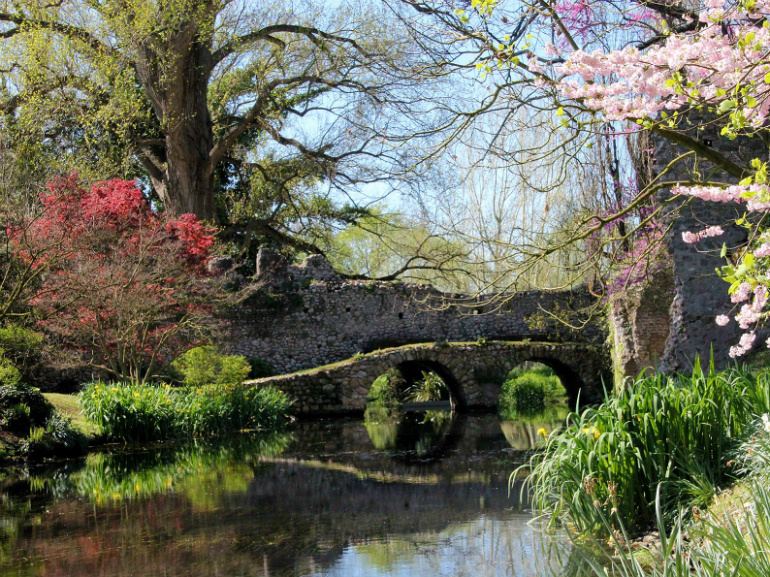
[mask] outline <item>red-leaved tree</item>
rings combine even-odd
[[[35,265],[46,269],[30,303],[40,313],[40,326],[56,337],[57,344],[76,352],[90,364],[106,371],[115,377],[141,383],[153,378],[175,356],[196,342],[213,325],[212,304],[216,290],[205,268],[214,242],[214,230],[201,224],[192,214],[170,219],[152,209],[134,181],[112,180],[94,185],[89,189],[81,187],[75,175],[49,183],[47,194],[41,194],[42,215],[18,230],[17,255],[23,262],[36,255]],[[51,247],[49,259],[39,259],[40,246]]]

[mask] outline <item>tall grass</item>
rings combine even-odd
[[[681,514],[667,531],[659,499],[656,510],[661,539],[653,562],[641,563],[632,542],[625,531],[620,531],[620,535],[608,550],[603,543],[593,542],[594,547],[586,548],[584,543],[575,547],[573,556],[581,570],[576,573],[601,577],[765,577],[770,575],[770,490],[767,485],[770,459],[770,432],[759,427],[757,434],[740,449],[741,456],[745,458],[748,475],[747,483],[752,500],[736,510],[726,512],[723,517],[711,516],[704,520],[687,522]],[[603,523],[607,530],[618,533],[618,527],[623,527],[622,520],[616,516],[609,518],[603,516]]]
[[[222,386],[172,388],[166,385],[106,384],[98,382],[87,386],[79,395],[79,401],[86,419],[95,425],[107,439],[129,441],[149,441],[182,437],[214,435],[228,431],[244,429],[272,429],[283,423],[288,415],[290,402],[286,394],[272,387]]]
[[[770,383],[767,373],[754,377],[747,370],[735,369],[718,373],[711,366],[705,373],[697,364],[691,376],[668,377],[659,375],[641,379],[607,397],[602,405],[571,415],[565,430],[550,436],[543,452],[533,457],[531,464],[532,472],[528,482],[535,507],[555,522],[561,520],[576,532],[608,538],[612,536],[603,520],[616,516],[628,522],[633,534],[654,527],[656,491],[659,491],[660,512],[667,523],[673,522],[681,510],[707,506],[716,490],[735,477],[735,468],[731,465],[739,446],[751,431],[757,415],[768,411]]]

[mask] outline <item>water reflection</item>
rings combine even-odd
[[[520,450],[529,450],[541,447],[545,444],[546,436],[565,423],[569,410],[564,403],[547,407],[544,411],[535,415],[521,416],[514,421],[503,421],[499,424],[506,439],[512,448]]]
[[[291,433],[264,437],[238,437],[227,443],[201,443],[170,447],[158,446],[131,452],[91,454],[85,461],[49,471],[37,471],[0,480],[0,575],[137,575],[145,576],[249,575],[278,576],[333,575],[402,575],[547,576],[552,553],[541,550],[542,537],[525,523],[530,518],[521,512],[517,487],[508,495],[508,473],[524,460],[524,452],[510,448],[503,425],[494,417],[457,417],[423,414],[392,425],[384,434],[373,422],[329,421],[299,424]],[[514,436],[520,446],[527,435]]]
[[[371,406],[366,409],[364,425],[374,448],[381,450],[389,450],[414,451],[418,453],[426,453],[435,447],[451,430],[453,422],[457,421],[457,416],[449,411],[401,412],[378,406]]]

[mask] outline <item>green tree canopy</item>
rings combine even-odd
[[[302,218],[345,219],[351,212],[341,211],[329,191],[350,189],[387,178],[398,179],[413,169],[411,158],[396,145],[434,137],[432,132],[419,133],[435,112],[428,102],[439,98],[434,86],[440,76],[411,39],[396,11],[388,7],[355,0],[326,5],[317,1],[193,0],[63,0],[46,4],[31,0],[0,0],[0,70],[0,124],[14,147],[48,157],[58,173],[74,169],[99,178],[141,175],[160,204],[173,215],[188,213],[232,227],[231,239],[257,234],[287,243],[306,225]],[[21,163],[30,154],[15,157]]]

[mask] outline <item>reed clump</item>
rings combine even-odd
[[[673,522],[681,512],[706,507],[719,488],[728,484],[739,475],[736,463],[740,447],[752,431],[758,416],[769,411],[770,379],[767,372],[756,375],[741,367],[717,373],[711,364],[705,372],[698,363],[690,375],[657,375],[641,378],[608,395],[600,406],[571,414],[563,430],[549,435],[543,451],[531,459],[528,485],[534,506],[554,523],[561,521],[575,533],[609,539],[614,536],[605,519],[622,518],[633,535],[655,527],[657,494],[659,512],[665,522]]]
[[[291,403],[287,395],[274,387],[259,387],[244,385],[221,385],[176,388],[166,385],[94,382],[86,386],[79,395],[79,401],[86,419],[97,427],[101,435],[110,440],[133,441],[151,441],[193,436],[208,436],[236,430],[251,429],[271,430],[287,421]]]

